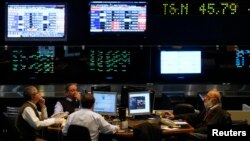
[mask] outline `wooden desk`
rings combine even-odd
[[[164,135],[181,134],[190,133],[194,131],[194,129],[191,125],[187,124],[188,125],[183,125],[179,128],[173,129],[162,129],[162,134]],[[122,130],[114,134],[115,137],[120,138],[132,138],[133,136],[133,130],[131,129],[125,129],[127,130]],[[60,127],[48,127],[48,131],[50,132],[54,132],[55,133],[59,136],[62,136],[62,132],[61,134],[62,128]],[[129,127],[133,127],[143,122],[146,122],[144,121],[128,120],[128,123]],[[61,137],[56,137],[59,138]]]
[[[185,125],[181,125],[181,127],[180,128],[172,129],[162,129],[162,134],[164,135],[179,134],[192,133],[194,130],[194,128],[189,124]],[[127,129],[122,132],[120,132],[120,131],[115,134],[115,136],[120,137],[124,137],[128,138],[133,137],[133,130],[131,129]],[[144,121],[128,120],[128,123],[129,127],[133,127],[143,122]]]

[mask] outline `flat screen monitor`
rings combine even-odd
[[[129,92],[128,95],[128,102],[129,106],[128,107],[128,114],[133,116],[140,115],[149,115],[151,114],[150,101],[151,103],[150,98],[150,91],[142,91],[140,92]]]
[[[66,28],[66,3],[26,3],[22,2],[18,3],[12,3],[6,2],[5,6],[6,10],[5,36],[5,41],[67,41]]]
[[[90,9],[90,32],[93,33],[130,33],[128,32],[137,33],[143,33],[146,31],[147,15],[147,2],[145,1],[106,1],[102,0],[100,1],[92,1],[89,3]]]
[[[117,108],[117,92],[113,92],[99,91],[93,91],[93,93],[95,100],[94,108],[94,112],[96,112],[102,115],[105,115],[116,116],[117,112],[116,110]]]
[[[160,54],[160,74],[201,74],[201,65],[202,67],[201,58],[201,51],[161,51]]]
[[[147,91],[147,87],[141,86],[127,86],[125,85],[121,87],[121,97],[120,106],[123,107],[128,108],[128,102],[129,92],[136,92]]]

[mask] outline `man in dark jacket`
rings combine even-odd
[[[191,140],[206,140],[207,138],[207,126],[210,125],[217,125],[219,124],[230,125],[232,121],[231,120],[230,114],[226,111],[222,109],[221,100],[221,95],[219,91],[215,89],[213,89],[209,91],[208,92],[204,97],[204,105],[205,109],[198,114],[199,113],[182,114],[178,115],[174,115],[170,113],[167,113],[167,116],[172,119],[183,119],[190,123],[195,129],[193,134],[192,132],[189,136],[193,139]]]

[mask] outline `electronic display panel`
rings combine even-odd
[[[250,66],[250,49],[236,49],[235,52],[235,67],[240,69],[241,68],[245,69],[248,68],[249,70]]]
[[[98,78],[97,82],[101,80],[103,82],[137,82],[139,83],[144,82],[148,79],[149,63],[149,48],[145,48],[131,47],[130,46],[126,47],[110,45],[111,46],[100,47],[96,47],[86,48],[85,50],[86,56],[88,56],[87,70],[89,74],[92,74],[89,76],[98,76]],[[95,81],[92,78],[91,81]]]
[[[53,74],[54,72],[54,66],[55,50],[55,46],[40,46],[36,47],[29,47],[31,48],[25,47],[15,47],[17,48],[12,47],[11,50],[11,55],[12,69],[13,73],[20,73],[39,74]]]
[[[163,74],[197,74],[201,73],[201,51],[161,51],[160,66],[160,73]]]
[[[194,83],[201,82],[204,78],[210,76],[208,75],[210,71],[214,71],[216,67],[214,58],[211,57],[210,54],[205,53],[204,48],[199,48],[199,45],[186,45],[182,46],[174,45],[169,45],[171,46],[166,46],[159,48],[152,48],[151,53],[151,62],[152,71],[152,75],[151,77],[152,81],[170,83]]]
[[[146,22],[147,24],[147,2],[145,1],[106,1],[102,0],[104,1],[92,1],[89,3],[90,9],[90,33],[139,33],[143,33],[146,31],[147,27]]]
[[[17,3],[10,3],[6,2],[5,6],[6,12],[5,35],[5,40],[8,41],[67,41],[66,22],[66,3],[27,3],[23,2]]]

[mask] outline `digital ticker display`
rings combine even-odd
[[[166,16],[229,16],[250,15],[250,2],[242,0],[214,0],[210,1],[200,0],[185,0],[169,1],[163,0],[165,1],[160,1],[152,2],[152,6],[153,5],[159,8],[158,9],[153,11],[156,14]]]

